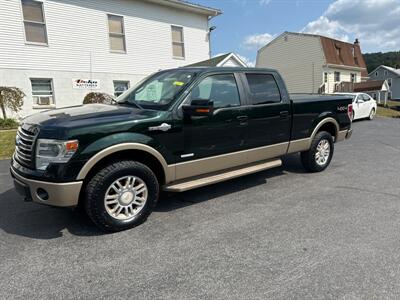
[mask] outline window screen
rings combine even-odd
[[[123,17],[119,16],[112,15],[108,15],[109,36],[110,44],[110,50],[113,51],[122,52],[126,52],[125,34],[124,30],[124,26]]]
[[[172,36],[172,43],[173,53],[173,57],[184,58],[185,56],[184,40],[183,33],[183,28],[181,27],[175,26],[171,26]]]
[[[340,74],[341,76],[340,72],[334,72],[335,83],[336,82],[340,82]]]
[[[281,101],[281,96],[276,82],[274,78],[271,74],[252,74],[248,73],[246,75],[250,90],[252,95],[251,100],[254,105],[260,104],[277,103]]]
[[[54,96],[52,80],[50,79],[31,79],[32,92],[33,104],[36,105],[50,105],[54,104]]]
[[[129,89],[129,81],[114,81],[114,95],[117,97],[124,93],[125,91]]]
[[[22,6],[25,34],[26,41],[29,42],[43,44],[47,44],[47,35],[43,9],[43,3],[41,2],[29,0],[22,0]]]

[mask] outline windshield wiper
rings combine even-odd
[[[127,101],[116,101],[116,104],[119,105],[119,104],[126,105],[133,105],[140,109],[143,109],[142,106],[140,106],[137,102],[132,100],[131,101],[125,100]]]

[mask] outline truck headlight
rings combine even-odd
[[[68,162],[78,149],[79,144],[77,140],[67,141],[54,140],[44,139],[38,139],[37,143],[36,152],[36,169],[41,170],[45,170],[50,163],[64,163]]]

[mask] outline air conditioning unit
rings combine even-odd
[[[52,104],[53,102],[53,97],[51,96],[36,96],[35,95],[34,100],[37,104],[38,105],[42,105],[47,106]]]

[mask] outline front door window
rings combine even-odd
[[[233,74],[222,74],[220,75],[214,75],[207,77],[200,82],[197,87],[193,89],[190,95],[190,100],[208,100],[213,101],[214,109],[231,107],[240,106],[240,101],[239,94],[235,79]]]

